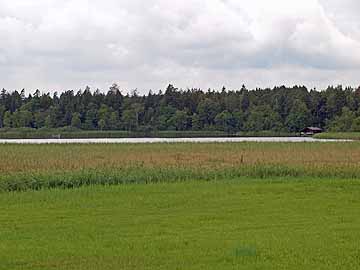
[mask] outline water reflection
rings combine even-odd
[[[243,142],[310,142],[341,142],[352,141],[350,140],[335,140],[317,139],[310,137],[235,137],[237,138],[231,137],[233,138],[106,138],[98,139],[100,138],[88,139],[1,139],[0,143],[5,144],[5,143],[20,144],[89,144],[87,143],[95,144],[112,143],[123,144],[136,143],[140,144],[145,143],[209,143]]]

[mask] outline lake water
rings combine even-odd
[[[104,144],[102,143],[111,144],[128,144],[133,143],[137,144],[152,143],[188,143],[192,142],[197,143],[209,143],[216,142],[220,143],[233,142],[292,142],[296,143],[301,142],[346,142],[351,140],[333,140],[317,139],[310,137],[234,137],[230,138],[108,138],[80,139],[0,139],[0,144],[68,144]]]

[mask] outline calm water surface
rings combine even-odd
[[[88,139],[1,139],[0,142],[2,144],[6,144],[10,143],[15,144],[86,144],[90,143],[92,144],[115,143],[119,144],[136,143],[174,143],[185,142],[206,143],[217,142],[221,143],[232,142],[295,142],[345,142],[351,140],[333,140],[317,139],[309,137],[237,137],[235,138],[106,138],[98,139],[100,138]]]

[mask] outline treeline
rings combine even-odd
[[[360,89],[337,87],[329,87],[324,91],[308,90],[305,86],[283,87],[276,87],[272,89],[263,89],[249,90],[244,86],[238,90],[228,90],[224,88],[219,91],[194,89],[180,90],[170,84],[164,92],[154,93],[150,91],[147,95],[139,95],[135,90],[130,94],[124,95],[115,83],[106,94],[98,90],[93,91],[88,87],[83,91],[75,92],[71,90],[59,94],[41,93],[38,89],[34,94],[25,95],[25,91],[12,91],[2,90],[0,96],[0,128],[21,128],[25,127],[37,129],[70,127],[86,130],[118,130],[146,132],[151,131],[222,131],[227,133],[268,131],[283,132],[298,132],[306,126],[316,126],[336,131],[360,131]]]

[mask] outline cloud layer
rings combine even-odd
[[[105,89],[113,82],[118,82],[123,89],[137,89],[144,92],[150,89],[157,90],[171,82],[181,87],[219,88],[224,85],[230,88],[239,88],[244,83],[250,87],[264,87],[282,84],[305,84],[311,87],[324,87],[330,84],[343,84],[357,86],[360,82],[360,24],[358,18],[359,0],[307,0],[299,1],[277,0],[270,1],[264,0],[239,1],[235,0],[202,0],[180,1],[156,0],[151,1],[135,0],[65,0],[61,1],[49,0],[26,1],[22,0],[0,0],[0,87],[11,89],[20,88],[50,90],[77,89],[86,85]]]

